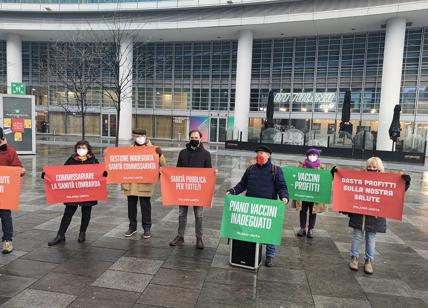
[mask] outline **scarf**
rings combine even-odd
[[[307,159],[305,159],[304,164],[305,167],[308,168],[315,169],[319,167],[320,165],[321,164],[319,159],[318,159],[314,162],[312,162]]]

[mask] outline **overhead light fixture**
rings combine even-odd
[[[307,108],[301,108],[301,109],[302,112],[306,112],[307,110]]]
[[[232,0],[228,0],[227,3],[228,4],[230,5],[234,3],[233,2]]]
[[[47,11],[51,11],[53,10],[49,7],[45,7],[45,10]]]
[[[371,109],[370,113],[372,114],[376,113],[377,110],[374,108],[372,109]]]

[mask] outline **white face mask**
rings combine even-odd
[[[138,136],[135,141],[136,141],[137,144],[141,145],[145,144],[146,140],[146,137],[144,136]]]
[[[88,152],[88,150],[86,149],[81,148],[77,149],[77,154],[80,156],[86,156]]]
[[[318,160],[318,156],[316,155],[311,154],[313,155],[308,155],[308,159],[310,162],[314,162]]]

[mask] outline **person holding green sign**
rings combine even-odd
[[[327,209],[326,205],[318,203],[296,200],[292,205],[298,210],[300,210],[300,229],[297,234],[297,236],[302,237],[306,235],[309,238],[313,238],[313,230],[315,226],[316,220],[316,214],[319,213],[325,212]],[[319,157],[320,157],[320,152],[315,148],[310,148],[306,153],[306,159],[302,162],[298,163],[300,167],[314,169],[325,169],[321,164]],[[306,234],[306,226],[308,220],[308,229]]]
[[[277,200],[278,196],[286,205],[289,201],[287,188],[282,170],[279,166],[274,165],[271,160],[272,150],[263,144],[255,149],[256,155],[256,163],[247,168],[239,183],[234,187],[228,190],[227,194],[239,195],[246,190],[246,196],[253,197]],[[265,265],[270,268],[273,264],[273,259],[276,249],[275,245],[267,244],[266,247],[266,256]]]

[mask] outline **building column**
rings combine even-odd
[[[15,34],[9,34],[7,37],[6,47],[7,69],[7,93],[11,94],[11,82],[22,82],[22,40],[20,36]]]
[[[132,136],[132,78],[133,56],[133,43],[130,38],[126,38],[121,42],[120,49],[121,58],[119,72],[119,76],[120,80],[126,80],[123,85],[127,85],[122,89],[121,109],[119,127],[119,140],[130,140]]]
[[[248,30],[244,30],[239,33],[237,52],[236,86],[234,119],[234,126],[233,137],[239,139],[242,132],[242,141],[248,141],[248,127],[249,117],[250,101],[251,79],[252,59],[253,37],[252,31]]]
[[[387,21],[384,50],[382,81],[381,89],[379,115],[379,119],[377,141],[376,148],[379,150],[388,151],[392,151],[392,141],[389,136],[389,129],[393,116],[394,106],[400,102],[400,93],[402,73],[402,68],[406,26],[406,20],[403,18],[394,18]]]

